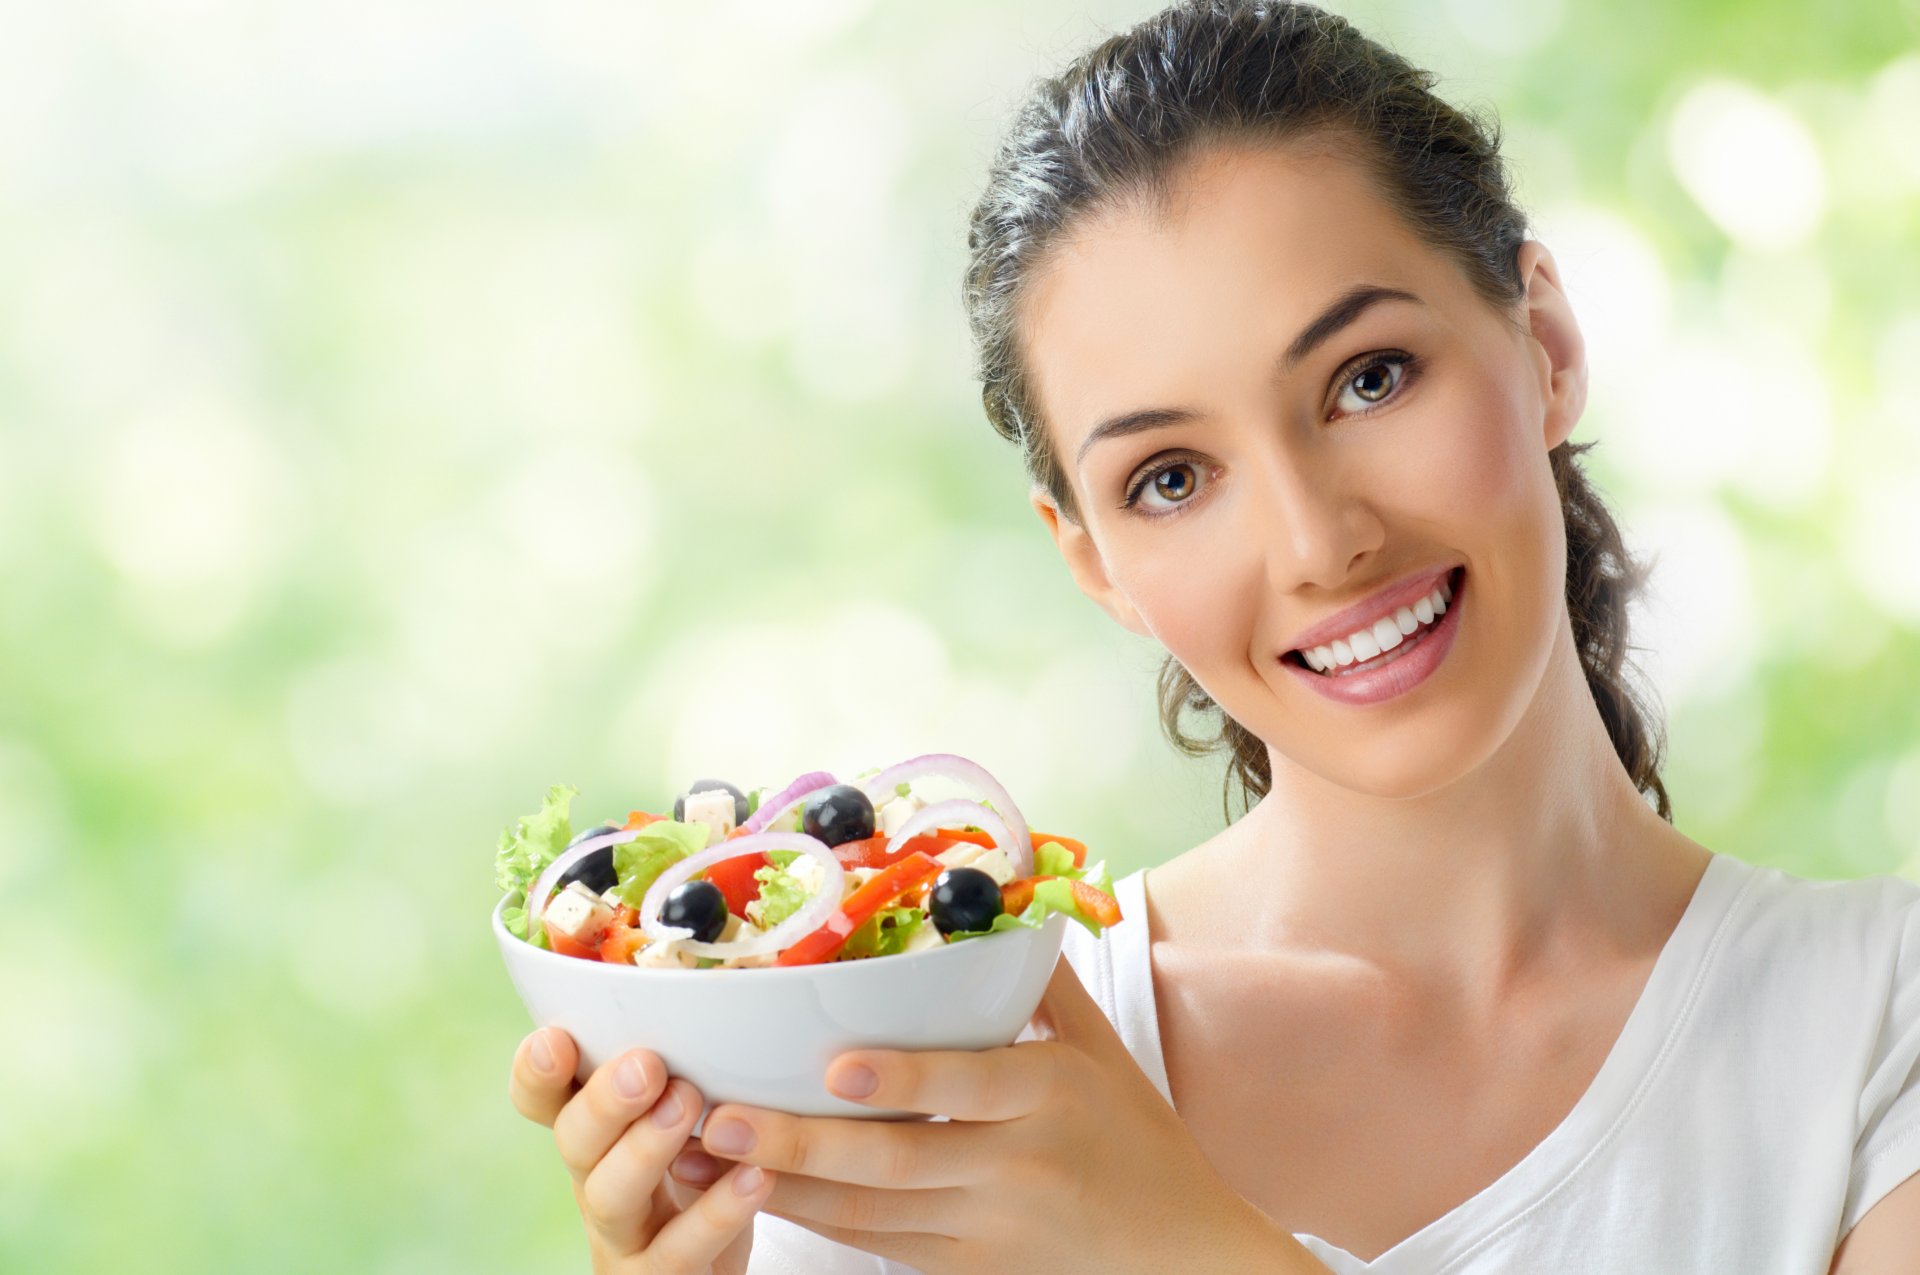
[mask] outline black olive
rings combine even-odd
[[[717,941],[724,929],[729,915],[725,898],[718,887],[707,881],[688,881],[675,888],[667,897],[660,914],[660,919],[665,925],[692,928],[694,941],[711,943]]]
[[[1000,887],[988,873],[975,868],[959,867],[943,871],[932,886],[928,910],[935,926],[943,935],[959,931],[987,930],[1003,909]]]
[[[874,806],[863,790],[854,785],[838,784],[818,790],[809,796],[803,806],[802,832],[818,839],[830,847],[848,842],[872,838],[876,827]]]
[[[612,846],[604,846],[589,854],[562,874],[557,883],[557,890],[564,890],[572,881],[579,880],[596,894],[602,894],[617,885]],[[569,849],[588,839],[620,830],[618,825],[605,824],[580,832],[569,844]]]
[[[675,798],[672,817],[676,821],[683,821],[685,800],[689,795],[712,790],[724,790],[734,797],[735,827],[743,825],[749,816],[747,795],[738,787],[726,781],[717,779],[697,779],[682,793]]]

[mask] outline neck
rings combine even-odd
[[[1357,794],[1272,753],[1272,790],[1216,845],[1242,904],[1235,904],[1252,948],[1358,959],[1387,979],[1470,1011],[1492,1013],[1532,978],[1578,965],[1597,951],[1628,955],[1658,954],[1708,861],[1706,853],[1649,809],[1616,754],[1580,667],[1568,623],[1563,628],[1538,692],[1516,728],[1484,763],[1448,785],[1410,799]]]

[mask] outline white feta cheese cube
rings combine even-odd
[[[613,911],[599,896],[579,881],[574,881],[558,894],[549,905],[544,915],[546,921],[555,930],[580,943],[588,943],[600,937],[611,923]]]
[[[975,842],[959,841],[936,856],[936,860],[947,868],[971,866],[975,860],[990,852],[990,848],[982,846]]]
[[[652,968],[697,968],[698,960],[692,953],[685,951],[683,945],[687,941],[682,939],[652,941],[635,953],[633,963],[637,966]]]
[[[683,801],[682,822],[706,824],[710,831],[708,844],[713,845],[724,839],[734,829],[735,801],[733,795],[724,789],[709,789],[689,794]]]
[[[911,792],[905,797],[896,797],[885,802],[876,811],[878,832],[890,838],[896,833],[903,823],[926,804]]]
[[[996,847],[983,852],[966,866],[985,872],[998,884],[1004,886],[1015,879],[1014,869],[1005,851]]]
[[[914,952],[945,945],[946,939],[929,919],[917,928],[902,950],[902,954],[909,954]]]

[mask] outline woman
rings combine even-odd
[[[1266,1270],[1369,1272],[1864,1270],[1919,1248],[1920,1159],[1918,886],[1895,878],[1813,883],[1709,852],[1672,827],[1655,729],[1622,680],[1627,604],[1643,577],[1567,442],[1586,400],[1584,345],[1552,254],[1525,235],[1491,132],[1431,95],[1431,77],[1308,5],[1197,0],[1106,41],[1036,91],[1001,148],[973,219],[967,293],[990,421],[1024,448],[1036,507],[1078,586],[1119,623],[1164,645],[1163,720],[1189,751],[1183,713],[1215,711],[1248,812],[1201,846],[1117,884],[1125,921],[1101,943],[1075,931],[1035,1027],[1012,1048],[975,1054],[863,1052],[836,1060],[829,1084],[872,1073],[871,1101],[951,1117],[918,1125],[808,1119],[723,1104],[677,1161],[700,1098],[643,1052],[621,1097],[612,1064],[570,1098],[574,1053],[562,1033],[543,1032],[515,1058],[515,1102],[554,1130],[586,1215],[597,1269],[763,1271]]]

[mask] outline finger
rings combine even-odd
[[[1089,1050],[1118,1048],[1124,1052],[1125,1048],[1111,1022],[1080,980],[1071,962],[1063,957],[1056,962],[1049,983],[1035,1012],[1036,1029],[1042,1039],[1055,1039]]]
[[[893,1189],[849,1185],[795,1174],[782,1174],[767,1204],[768,1210],[804,1220],[807,1226],[825,1226],[852,1232],[867,1232],[949,1234],[970,1209],[977,1212],[978,1202],[965,1188]]]
[[[654,1207],[653,1196],[671,1161],[679,1153],[702,1106],[699,1093],[688,1081],[670,1080],[658,1100],[641,1116],[633,1120],[587,1174],[579,1192],[583,1216],[614,1252],[625,1254],[640,1252],[665,1220]]]
[[[705,1153],[721,1159],[751,1163],[782,1172],[859,1186],[930,1188],[970,1185],[983,1177],[982,1154],[989,1130],[954,1124],[799,1116],[735,1104],[720,1104],[711,1111],[700,1142]]]
[[[1063,1069],[1075,1055],[1071,1047],[1057,1041],[1027,1040],[1008,1047],[976,1051],[860,1051],[839,1055],[829,1067],[825,1079],[830,1090],[853,1098],[860,1087],[846,1084],[864,1067],[875,1075],[873,1091],[856,1100],[876,1106],[949,1117],[953,1121],[1001,1121],[1019,1118],[1039,1110],[1062,1081]]]
[[[553,1125],[560,1156],[577,1182],[581,1183],[632,1122],[656,1102],[669,1080],[663,1062],[649,1051],[635,1049],[602,1064],[560,1112]]]
[[[773,1189],[776,1176],[751,1165],[737,1165],[716,1182],[689,1207],[666,1221],[647,1249],[650,1270],[662,1273],[707,1271],[752,1222],[754,1216]]]
[[[514,1106],[525,1118],[551,1128],[561,1109],[576,1090],[575,1073],[578,1062],[577,1049],[570,1036],[559,1028],[546,1028],[528,1034],[516,1051],[510,1075],[509,1093]]]

